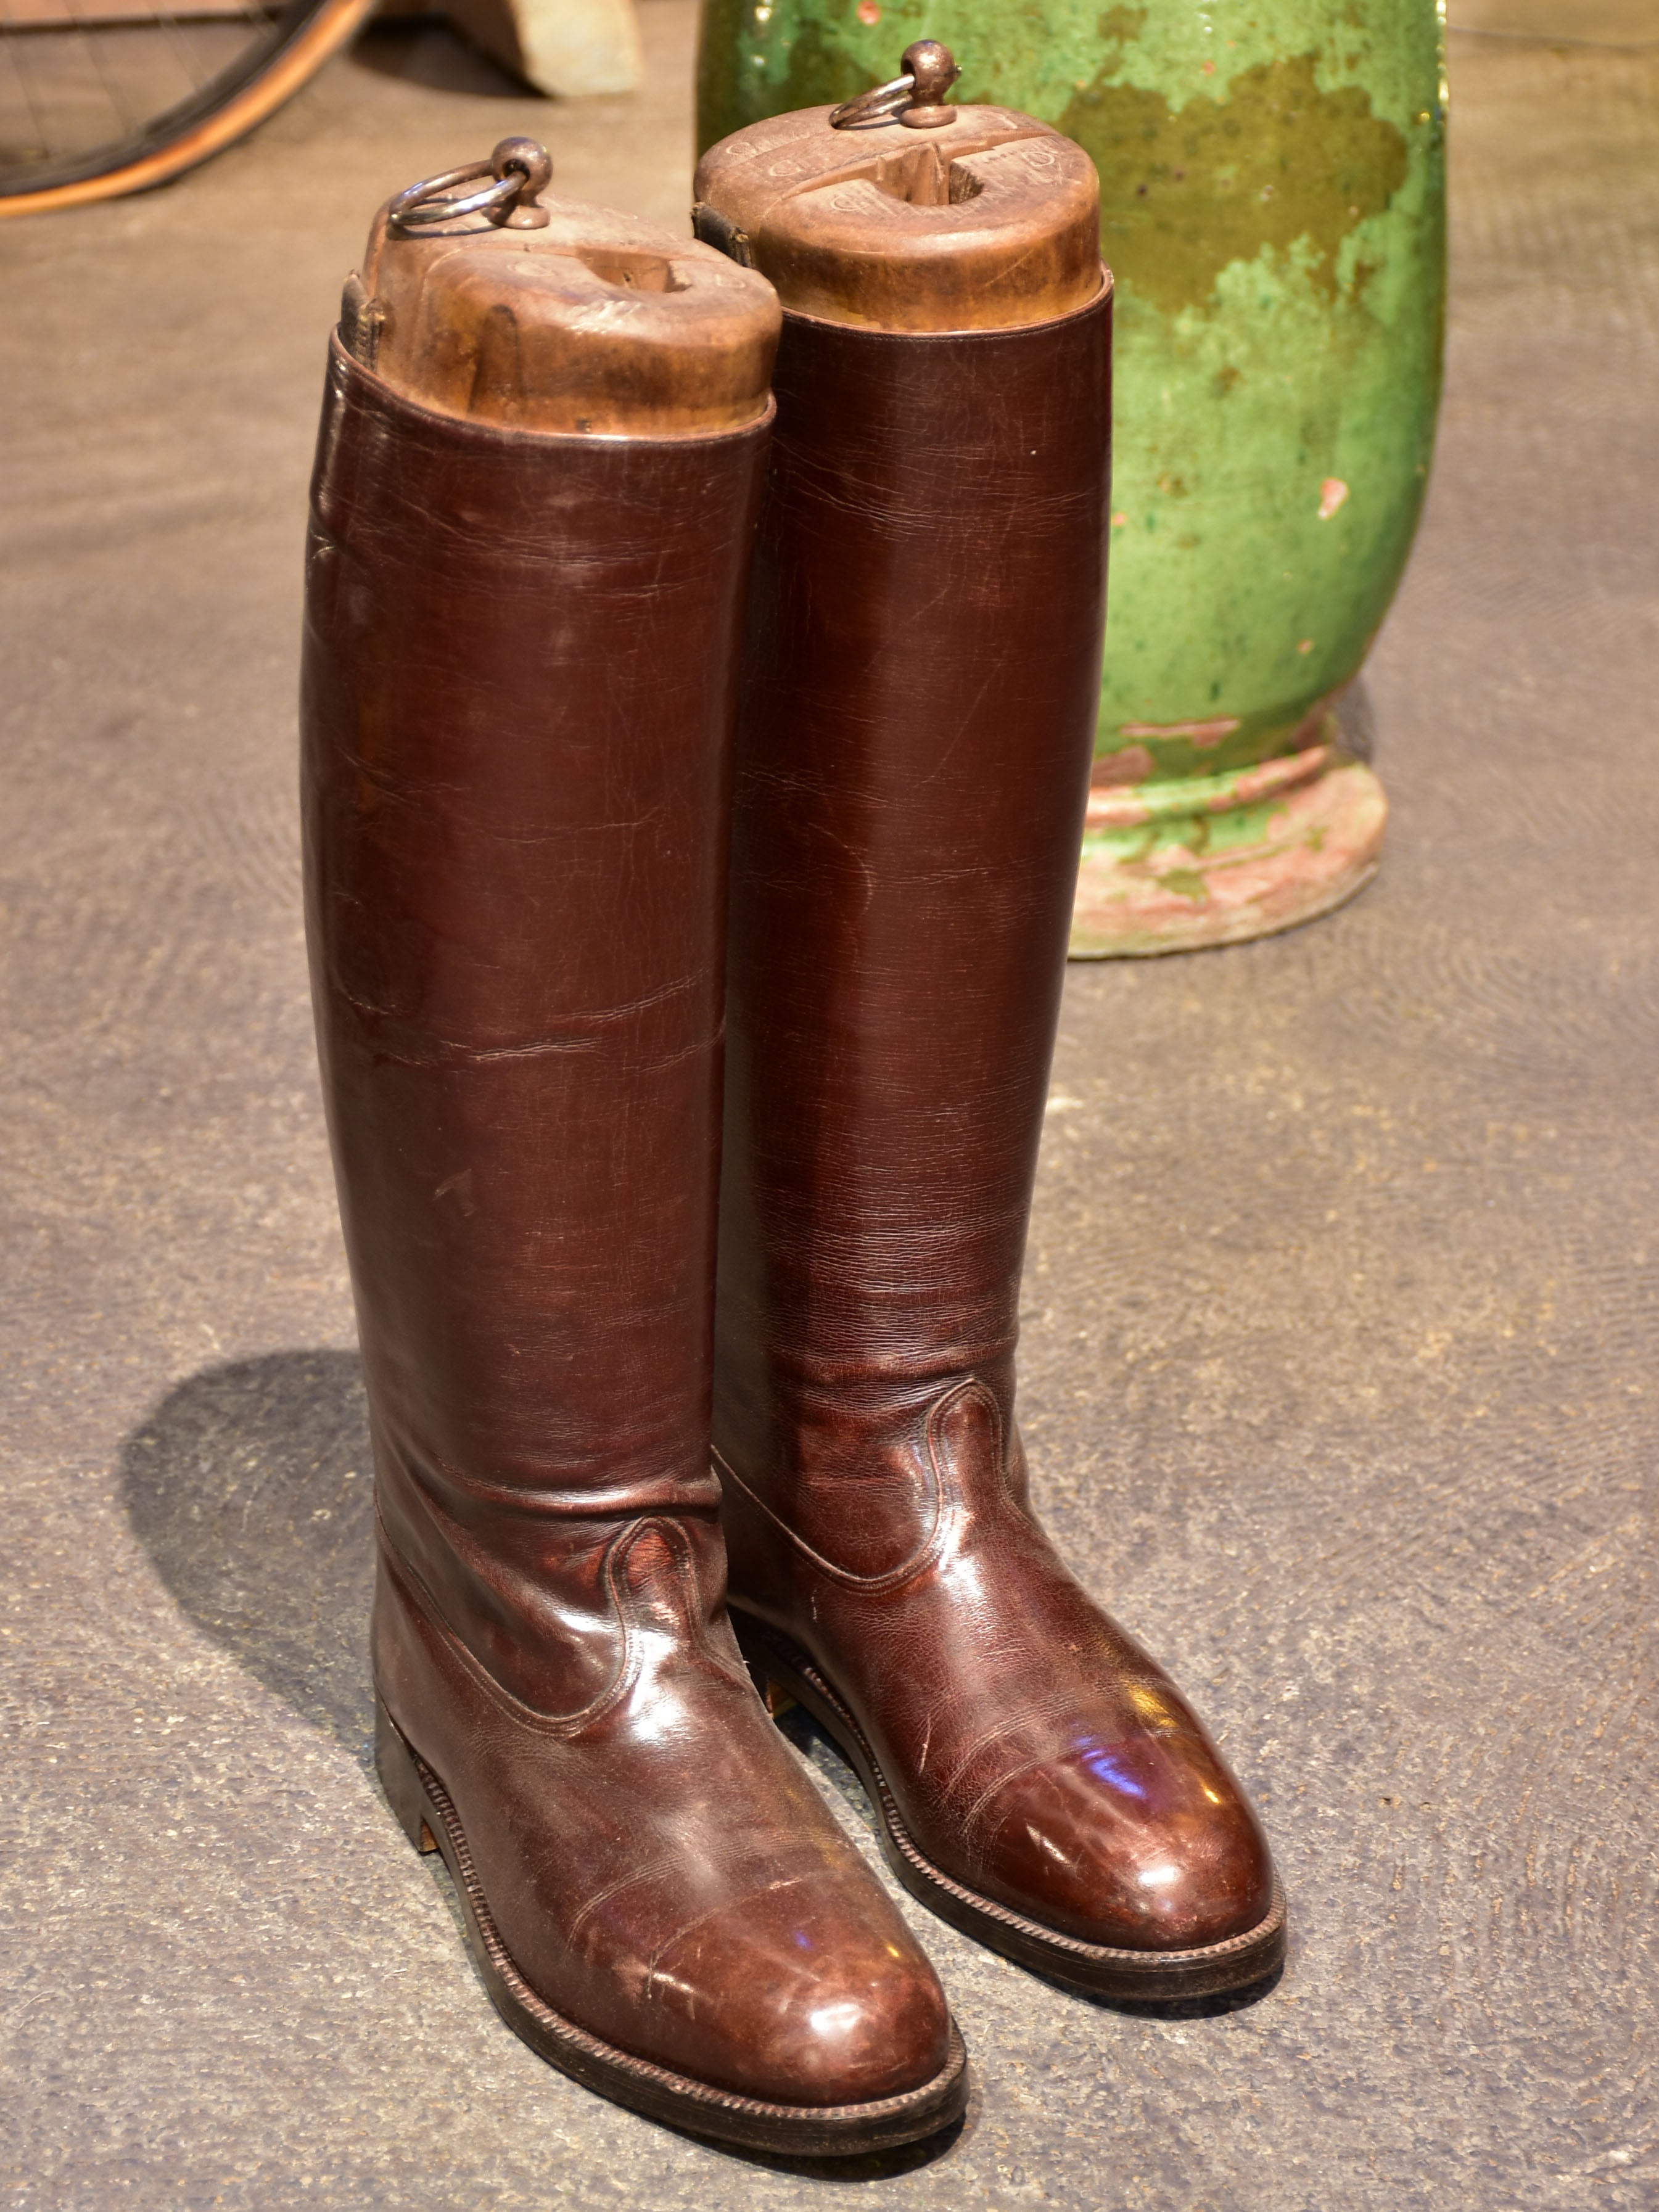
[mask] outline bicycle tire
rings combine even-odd
[[[142,129],[46,169],[9,178],[0,170],[0,218],[45,211],[131,193],[168,181],[228,146],[271,114],[300,88],[347,42],[372,11],[377,0],[295,0],[273,27],[273,37],[197,92],[153,118]]]

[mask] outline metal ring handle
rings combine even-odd
[[[398,232],[477,214],[487,214],[495,223],[520,229],[545,227],[548,213],[537,204],[537,195],[550,179],[551,163],[544,146],[529,138],[515,137],[500,141],[489,157],[418,182],[398,193],[386,206],[387,228]],[[492,180],[477,191],[456,195],[452,189],[485,177]]]
[[[876,118],[896,116],[908,105],[916,86],[914,76],[908,72],[885,84],[866,91],[834,107],[828,119],[830,127],[842,131]]]
[[[416,183],[398,194],[387,206],[388,228],[404,229],[489,210],[516,198],[526,179],[516,171],[498,179],[489,161],[480,161]],[[443,197],[452,187],[488,177],[492,181],[482,191],[461,196]]]

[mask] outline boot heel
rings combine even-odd
[[[436,1820],[407,1746],[380,1699],[376,1698],[375,1764],[383,1787],[393,1811],[412,1845],[423,1855],[437,1850],[434,1830]]]
[[[734,1620],[733,1624],[741,1653],[753,1684],[769,1717],[775,1720],[794,1708],[798,1702],[794,1694],[778,1674],[768,1666],[763,1647]]]
[[[763,1670],[757,1684],[768,1714],[775,1720],[795,1708],[798,1701],[792,1693]]]

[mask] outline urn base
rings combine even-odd
[[[1091,800],[1075,901],[1069,956],[1074,960],[1154,956],[1243,941],[1289,929],[1330,911],[1361,890],[1377,869],[1388,806],[1382,784],[1370,767],[1328,743],[1267,763],[1213,793],[1143,786]]]

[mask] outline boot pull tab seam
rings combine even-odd
[[[375,1520],[383,1557],[402,1598],[445,1643],[474,1684],[506,1717],[537,1733],[571,1740],[605,1717],[626,1696],[638,1677],[641,1658],[636,1635],[619,1581],[620,1553],[652,1516],[627,1525],[617,1533],[606,1548],[600,1570],[603,1585],[623,1636],[623,1650],[611,1682],[586,1706],[565,1715],[546,1713],[520,1700],[486,1668],[456,1632],[417,1571],[396,1547],[376,1504]]]
[[[899,1586],[933,1564],[963,1510],[958,1483],[947,1478],[939,1459],[939,1425],[953,1404],[970,1397],[981,1397],[989,1407],[995,1431],[999,1471],[1002,1465],[1003,1433],[1000,1407],[988,1385],[975,1376],[949,1386],[929,1407],[924,1431],[932,1476],[933,1516],[930,1530],[915,1553],[896,1567],[874,1574],[863,1574],[839,1566],[813,1548],[752,1489],[718,1449],[711,1445],[711,1459],[720,1478],[728,1480],[775,1526],[794,1548],[819,1571],[842,1586],[877,1594]]]
[[[721,1674],[732,1677],[732,1664],[713,1641],[708,1614],[696,1572],[690,1540],[683,1525],[659,1516],[644,1516],[618,1533],[612,1545],[617,1565],[617,1602],[633,1649],[638,1597],[620,1578],[622,1566],[635,1542],[649,1528],[660,1534],[672,1555],[672,1567],[681,1601],[684,1622],[690,1638]],[[635,1650],[635,1678],[638,1672],[638,1656]]]

